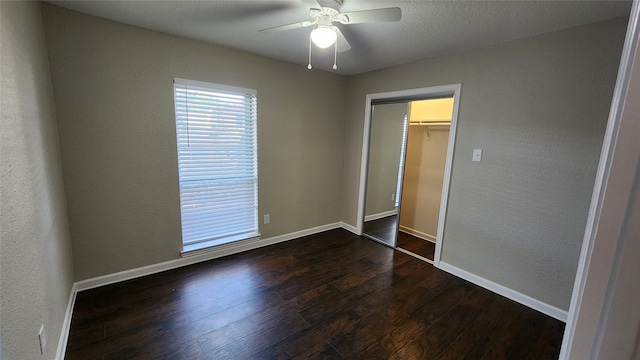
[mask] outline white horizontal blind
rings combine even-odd
[[[255,90],[237,88],[182,79],[174,79],[174,91],[176,123],[183,246],[218,240],[222,243],[256,236],[258,228],[257,215],[257,151],[256,138],[257,102]]]
[[[395,200],[395,204],[394,205],[396,208],[400,206],[403,177],[405,162],[405,155],[407,146],[408,136],[408,117],[409,116],[405,115],[403,121],[403,132],[401,144],[401,150],[399,162],[399,167],[397,181]]]

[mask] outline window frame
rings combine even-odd
[[[173,78],[174,112],[180,205],[182,257],[202,250],[235,242],[254,241],[260,239],[258,216],[258,158],[257,135],[257,90],[200,81],[178,78]],[[202,193],[208,191],[215,195],[235,194],[233,190],[223,189],[241,186],[245,195],[239,205],[243,209],[241,222],[247,224],[237,226],[245,229],[234,234],[221,234],[215,232],[215,225],[229,224],[220,220],[225,210],[212,211],[203,209],[215,207],[216,203],[210,200],[200,199],[206,197]],[[225,152],[224,160],[215,164],[216,160],[202,160],[194,153],[211,150],[212,157],[220,151]],[[233,116],[238,124],[229,124],[228,114],[222,114],[225,110],[238,107],[238,103],[244,104],[243,114]],[[202,136],[199,145],[190,145],[195,141],[190,139],[189,129],[195,124],[199,124],[198,135]],[[226,147],[220,147],[217,138],[232,134],[237,144]],[[205,100],[206,105],[198,104],[198,110],[194,111],[193,118],[199,116],[198,121],[190,120],[189,106],[196,107],[196,93],[203,95],[199,100]],[[206,229],[197,232],[207,232],[207,226],[211,227],[210,232],[195,239],[190,229],[195,226]],[[207,175],[193,175],[193,163],[204,168]],[[202,122],[203,116],[209,121],[210,132],[203,130]],[[216,170],[224,169],[224,176],[218,175]],[[243,150],[247,155],[241,155],[239,150]],[[211,223],[207,219],[213,219],[213,225],[207,225]],[[223,182],[228,185],[213,184]],[[218,215],[205,215],[214,212]],[[225,96],[232,100],[225,101]],[[248,212],[252,212],[249,219]]]

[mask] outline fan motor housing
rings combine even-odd
[[[320,4],[322,8],[329,8],[335,10],[339,13],[340,9],[342,5],[342,0],[317,0],[318,4]]]
[[[348,17],[342,14],[337,10],[332,8],[324,7],[320,8],[322,9],[310,9],[310,16],[314,18],[318,24],[329,25],[334,22],[339,22],[344,24],[348,23]]]

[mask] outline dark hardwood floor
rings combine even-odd
[[[394,215],[378,219],[364,222],[363,227],[363,232],[385,242],[392,243],[394,238],[396,237],[397,227],[397,215]]]
[[[397,216],[390,216],[379,219],[365,222],[363,225],[364,232],[380,240],[389,240],[386,242],[393,243],[391,239],[395,238],[397,233],[397,241],[396,247],[400,248],[433,261],[434,260],[435,244],[426,240],[421,239],[401,231],[397,232]]]
[[[343,230],[333,230],[327,232],[231,256],[78,293],[71,323],[66,359],[287,359],[554,359],[558,356],[564,324],[547,316],[443,272],[423,261]]]
[[[397,247],[408,251],[433,261],[434,259],[435,248],[435,244],[429,241],[421,239],[412,235],[402,232],[398,233]]]

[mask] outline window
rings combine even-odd
[[[257,150],[256,137],[257,105],[256,90],[251,90],[176,78],[174,82],[174,91],[182,232],[183,251],[186,252],[235,241],[258,237],[257,196]]]

